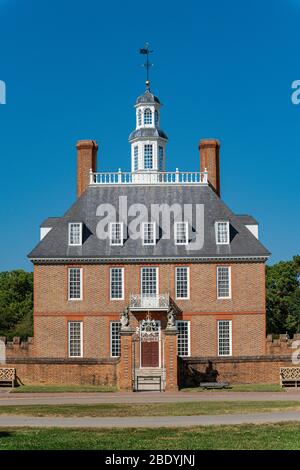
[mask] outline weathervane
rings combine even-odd
[[[148,42],[146,42],[144,47],[142,48],[140,48],[139,52],[144,55],[146,55],[146,61],[143,65],[146,69],[146,87],[150,92],[150,88],[149,71],[151,66],[153,66],[153,64],[149,62],[149,54],[153,52],[154,51],[149,49],[150,46]]]

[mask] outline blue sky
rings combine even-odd
[[[130,169],[128,136],[134,125],[134,103],[136,96],[144,91],[144,71],[140,65],[144,59],[136,51],[148,40],[153,49],[152,89],[164,104],[161,123],[169,138],[167,153],[167,169],[199,170],[198,142],[200,138],[215,137],[221,140],[221,190],[223,199],[235,213],[250,213],[260,221],[260,238],[273,254],[271,263],[299,254],[299,237],[300,105],[296,106],[291,103],[291,83],[300,77],[299,45],[300,0],[256,0],[244,2],[238,0],[190,1],[180,2],[157,0],[150,2],[131,1],[67,0],[0,0],[0,79],[7,83],[7,105],[0,105],[0,191],[1,195],[0,270],[31,267],[26,255],[38,241],[40,224],[47,216],[61,216],[75,199],[76,185],[76,141],[80,139],[96,139],[99,144],[98,170]]]

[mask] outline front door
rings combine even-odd
[[[145,342],[141,342],[141,366],[144,367],[159,367],[159,341],[149,341]]]

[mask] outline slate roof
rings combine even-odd
[[[141,129],[134,130],[129,136],[129,141],[133,140],[134,139],[143,137],[147,138],[152,137],[161,137],[165,139],[168,139],[167,134],[166,136],[165,132],[160,129],[154,128],[139,128]]]
[[[160,103],[160,100],[148,90],[146,90],[143,95],[140,95],[136,100],[136,104],[145,103],[153,103],[155,102]]]
[[[212,258],[237,258],[241,257],[260,258],[266,258],[271,254],[266,249],[245,226],[240,217],[233,214],[230,210],[209,186],[165,185],[146,185],[142,186],[128,185],[116,186],[90,186],[64,215],[59,219],[55,218],[52,229],[28,255],[31,260],[65,259],[105,261],[123,260],[129,262],[147,259],[169,260],[182,258],[201,261]],[[186,245],[175,245],[173,235],[174,231],[172,219],[171,226],[171,239],[162,239],[160,235],[155,246],[144,246],[141,239],[135,240],[129,237],[125,239],[123,246],[110,246],[109,239],[103,240],[99,239],[96,234],[96,227],[102,217],[96,215],[97,208],[100,204],[107,203],[119,208],[119,196],[127,196],[127,206],[137,203],[144,204],[150,213],[151,204],[198,204],[202,204],[204,208],[204,245],[198,250],[188,250]],[[73,221],[83,221],[83,246],[68,246],[68,223]],[[219,220],[229,220],[231,243],[227,245],[217,245],[215,239],[215,223]],[[191,243],[194,239],[195,220],[193,220],[189,230]],[[128,222],[133,219],[129,217]]]
[[[246,215],[242,214],[244,215],[236,215],[241,222],[245,225],[259,225],[259,224],[255,218],[253,216],[249,215]]]

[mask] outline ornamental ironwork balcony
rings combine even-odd
[[[161,184],[176,185],[208,185],[208,174],[206,168],[204,172],[180,172],[177,168],[175,172],[161,172],[148,170],[136,172],[122,172],[119,168],[119,172],[107,172],[103,173],[93,172],[90,169],[90,185],[123,185],[134,184],[139,185],[150,184],[157,185]]]
[[[130,309],[134,311],[156,310],[168,311],[170,303],[169,293],[164,294],[150,295],[130,294]]]

